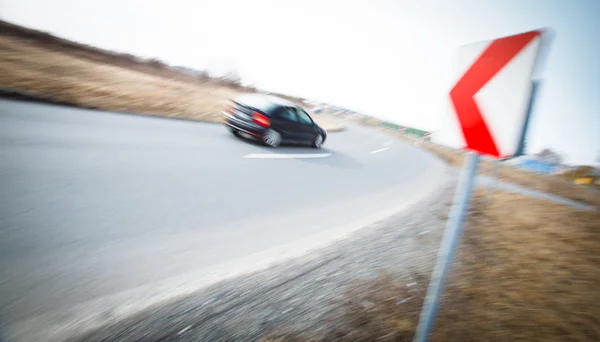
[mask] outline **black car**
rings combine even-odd
[[[233,134],[240,136],[242,133],[260,140],[269,146],[276,147],[283,143],[307,144],[320,149],[327,137],[326,131],[317,125],[303,109],[291,102],[271,95],[255,94],[244,94],[232,100],[223,113],[225,117],[223,122],[228,126]]]

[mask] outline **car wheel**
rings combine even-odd
[[[237,137],[240,137],[240,132],[237,130],[232,128],[231,131],[232,134]]]
[[[323,143],[323,136],[320,134],[318,134],[313,142],[312,146],[315,148],[320,149],[322,147]]]
[[[277,147],[280,145],[281,141],[281,134],[276,131],[272,129],[268,129],[265,133],[263,137],[263,142],[267,145],[271,147]]]

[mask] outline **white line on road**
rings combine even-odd
[[[373,154],[381,152],[386,150],[390,148],[388,147],[386,147],[381,149],[375,150],[370,152],[370,154]]]
[[[255,159],[304,159],[319,158],[323,158],[327,157],[331,155],[331,153],[315,154],[263,154],[255,153],[253,154],[248,154],[244,156],[244,158]]]
[[[191,325],[189,325],[177,333],[177,335],[181,335],[187,331],[193,326]]]

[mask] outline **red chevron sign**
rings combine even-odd
[[[541,42],[541,31],[532,31],[472,45],[461,48],[462,58],[470,61],[474,60],[450,92],[450,99],[459,124],[464,142],[464,148],[497,158],[504,158],[512,155],[516,152],[523,129],[531,95],[531,77]]]

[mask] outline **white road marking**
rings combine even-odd
[[[331,155],[331,153],[313,154],[267,154],[254,153],[252,154],[247,154],[242,158],[255,159],[304,159],[319,158],[323,158],[327,157]]]
[[[181,335],[187,331],[193,326],[191,325],[189,325],[177,333],[177,335]]]
[[[390,148],[388,147],[386,147],[381,149],[375,150],[370,152],[370,154],[373,154],[381,152],[386,150]]]

